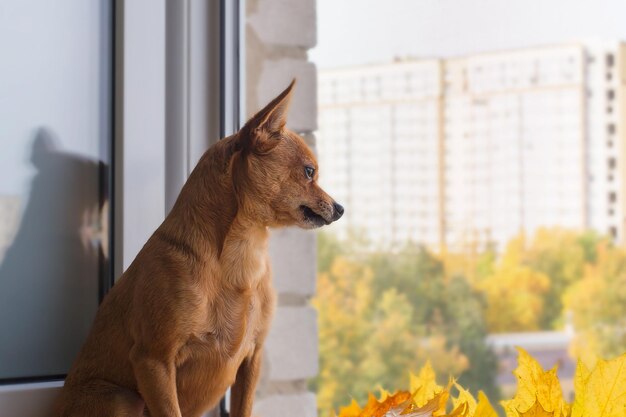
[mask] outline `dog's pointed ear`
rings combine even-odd
[[[252,118],[249,123],[252,123],[256,129],[262,129],[270,133],[278,133],[286,126],[287,114],[291,99],[292,93],[296,81],[294,78],[287,88],[282,92]]]
[[[270,144],[260,144],[255,142],[267,140],[278,140],[282,131],[286,125],[288,108],[290,104],[292,93],[296,81],[294,78],[287,88],[248,121],[242,129],[245,133],[246,139],[251,140],[253,143],[248,144],[255,146],[259,145],[263,148],[271,148]]]

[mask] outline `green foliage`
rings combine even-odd
[[[409,246],[397,252],[380,252],[364,254],[343,242],[338,242],[328,235],[321,234],[319,241],[320,246],[318,253],[321,258],[317,297],[312,301],[319,313],[320,339],[320,374],[311,383],[311,388],[317,391],[320,410],[327,411],[353,398],[365,402],[368,390],[375,385],[392,389],[406,384],[407,370],[419,368],[429,359],[441,375],[458,375],[471,388],[482,389],[498,397],[494,383],[496,367],[495,357],[484,343],[485,325],[481,314],[483,301],[481,295],[471,288],[465,279],[457,278],[447,281],[444,276],[444,264],[422,247]],[[334,256],[327,248],[341,248]]]
[[[559,229],[540,229],[535,235],[533,240],[525,255],[523,262],[535,271],[545,274],[550,279],[550,288],[544,295],[544,307],[539,322],[539,327],[545,329],[558,327],[563,312],[562,296],[567,288],[582,277],[585,264],[594,258],[595,239],[593,234],[587,234],[581,235],[576,232]]]
[[[327,233],[319,233],[317,237],[317,267],[318,273],[328,273],[335,258],[345,255],[344,244],[339,241],[334,235]]]
[[[512,240],[501,254],[488,250],[435,256],[422,246],[412,245],[393,251],[374,250],[366,240],[356,235],[343,242],[323,233],[318,236],[319,277],[318,296],[312,301],[319,313],[320,349],[320,375],[310,383],[318,393],[319,408],[325,412],[353,399],[364,403],[368,391],[377,386],[392,390],[406,385],[406,371],[418,369],[429,359],[439,375],[457,375],[462,385],[475,392],[482,389],[493,399],[500,397],[495,382],[497,368],[496,357],[485,343],[486,333],[562,329],[566,318],[571,317],[577,333],[571,351],[592,367],[596,356],[614,356],[626,350],[626,250],[616,247],[607,239],[595,233],[582,233],[559,229],[542,229],[529,239],[522,235]]]
[[[474,289],[470,285],[465,278],[458,276],[451,279],[448,285],[446,297],[446,320],[447,326],[446,333],[449,339],[449,343],[458,345],[460,350],[468,357],[469,367],[457,379],[460,384],[474,392],[483,391],[491,398],[499,398],[499,391],[495,383],[498,366],[496,356],[484,342],[487,335],[486,323],[482,314],[485,303],[484,298]]]
[[[586,266],[583,278],[570,287],[564,297],[566,307],[572,313],[574,325],[577,331],[573,346],[573,353],[592,364],[595,356],[612,356],[622,353],[626,347],[626,253],[624,249],[614,247],[606,241],[597,245],[596,261]]]

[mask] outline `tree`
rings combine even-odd
[[[525,252],[521,263],[549,277],[550,281],[550,287],[544,295],[543,309],[539,321],[539,329],[549,329],[562,327],[562,319],[563,307],[562,298],[567,288],[582,278],[586,264],[594,261],[596,243],[601,240],[600,236],[592,232],[582,233],[575,231],[557,228],[539,229],[535,234],[530,245]]]
[[[427,335],[436,338],[443,338],[445,347],[459,350],[467,359],[467,366],[460,374],[460,381],[473,390],[481,389],[497,398],[498,392],[495,382],[497,367],[497,358],[485,343],[487,328],[482,313],[486,304],[483,296],[471,286],[466,277],[459,275],[446,279],[444,263],[423,247],[408,244],[404,249],[396,253],[379,253],[373,256],[369,263],[374,271],[374,286],[379,292],[387,288],[396,288],[405,294],[413,307],[413,321],[425,325]],[[481,269],[486,262],[481,262]]]
[[[485,300],[463,277],[455,276],[448,283],[445,297],[447,301],[446,305],[445,320],[447,325],[444,331],[450,343],[459,347],[460,351],[468,358],[468,367],[460,374],[458,382],[475,393],[482,389],[490,398],[499,398],[500,394],[499,390],[495,383],[498,369],[497,358],[495,354],[485,342],[487,334],[487,327],[482,312],[485,306]]]
[[[328,271],[319,275],[317,297],[312,301],[318,312],[320,351],[320,374],[311,384],[317,393],[319,407],[328,410],[350,398],[355,390],[361,389],[371,381],[361,380],[359,367],[364,358],[362,346],[366,344],[371,335],[370,312],[373,297],[371,288],[372,272],[367,268],[342,257],[337,257],[332,263]]]
[[[588,362],[593,362],[593,358],[598,356],[607,357],[615,356],[622,353],[626,347],[626,250],[614,247],[606,241],[598,243],[596,253],[597,257],[596,262],[586,266],[583,279],[575,283],[565,294],[564,301],[567,309],[571,312],[576,334],[572,348],[572,353]]]
[[[341,253],[333,258],[322,247],[317,253],[327,257],[329,267],[319,273],[318,294],[313,302],[319,313],[320,339],[320,374],[311,384],[317,391],[320,410],[327,410],[347,402],[352,398],[365,401],[367,391],[378,385],[391,390],[406,384],[409,370],[418,370],[428,359],[441,375],[458,375],[473,388],[482,389],[495,395],[495,357],[485,344],[485,325],[480,314],[482,302],[481,297],[461,276],[447,282],[442,262],[422,247],[409,246],[397,252],[363,252],[333,241],[328,235],[321,243],[342,248]]]
[[[544,305],[544,294],[550,289],[550,280],[545,274],[535,271],[528,267],[523,266],[503,264],[489,277],[483,280],[478,284],[478,288],[483,292],[487,300],[487,306],[485,310],[485,318],[489,331],[494,333],[536,330],[540,328],[540,320],[542,316]]]

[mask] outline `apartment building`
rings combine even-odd
[[[423,60],[319,72],[319,117],[318,146],[321,180],[336,199],[349,208],[337,231],[342,234],[351,228],[361,228],[367,232],[371,241],[389,243],[409,240],[434,244],[439,241],[439,227],[441,190],[439,182],[440,102],[441,62],[437,60]]]
[[[364,230],[373,243],[392,246],[411,240],[439,249],[460,250],[491,245],[500,248],[512,237],[521,232],[531,234],[538,228],[556,226],[581,229],[593,229],[624,242],[624,196],[626,184],[624,180],[624,85],[626,78],[623,44],[616,42],[589,42],[578,44],[550,46],[472,55],[445,59],[407,60],[386,64],[321,71],[319,81],[319,147],[322,181],[347,206],[346,219],[335,227],[343,235],[350,229]]]

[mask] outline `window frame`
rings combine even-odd
[[[111,0],[112,50],[112,82],[111,119],[113,135],[110,146],[110,172],[109,250],[111,267],[108,275],[101,279],[104,294],[130,264],[143,244],[161,222],[173,204],[178,193],[197,161],[208,147],[222,137],[232,134],[239,128],[243,114],[244,56],[243,16],[246,0],[214,0],[207,2],[156,0],[138,0],[131,2]],[[0,385],[0,409],[9,414],[31,417],[47,414],[63,383],[63,378],[36,378],[26,381]],[[154,175],[144,176],[133,175],[142,170],[148,170]],[[222,400],[221,415],[227,415]],[[217,416],[219,411],[215,410],[211,415]]]

